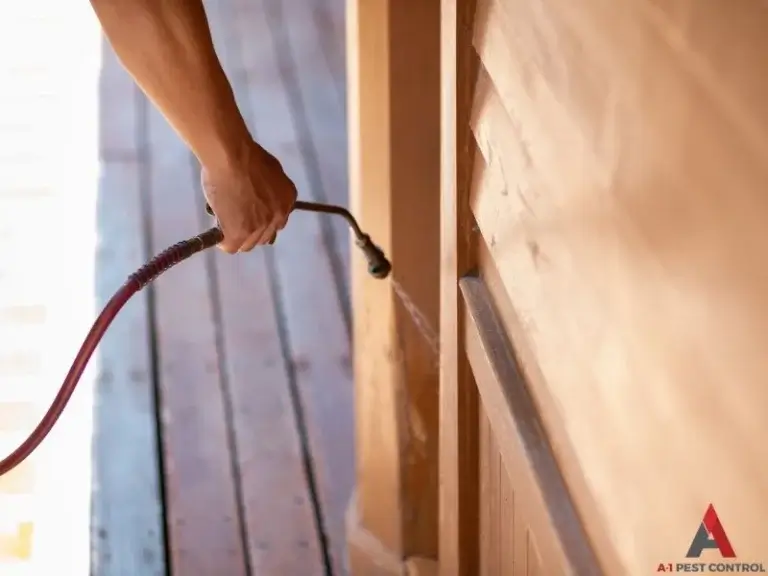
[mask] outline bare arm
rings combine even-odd
[[[202,0],[91,0],[92,5],[112,46],[126,69],[187,144],[201,163],[203,191],[225,236],[220,248],[230,253],[248,251],[257,245],[274,241],[276,233],[285,226],[297,196],[296,188],[278,161],[252,139],[237,106],[232,89],[215,53]]]
[[[145,93],[171,124],[205,167],[210,170],[226,169],[242,155],[243,149],[251,139],[244,121],[237,107],[232,90],[214,50],[208,23],[201,0],[91,0],[92,5],[112,46],[125,67]]]

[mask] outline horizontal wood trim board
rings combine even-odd
[[[497,440],[503,461],[513,476],[520,476],[531,485],[532,509],[539,513],[530,516],[531,526],[541,539],[541,545],[545,548],[544,536],[552,532],[556,543],[551,551],[561,557],[555,564],[569,567],[572,572],[581,576],[602,575],[601,570],[566,487],[531,397],[524,382],[510,343],[499,319],[487,288],[482,280],[476,277],[463,277],[459,284],[465,304],[465,342],[467,355],[473,371],[482,403]]]

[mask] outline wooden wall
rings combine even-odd
[[[768,162],[768,39],[768,5],[762,1],[708,2],[689,0],[539,0],[478,0],[473,20],[467,16],[467,3],[444,0],[444,50],[447,32],[457,46],[444,59],[444,104],[444,135],[452,137],[443,158],[444,181],[443,311],[444,387],[452,396],[440,399],[471,428],[472,398],[455,395],[470,378],[462,372],[461,350],[451,345],[463,337],[452,281],[478,267],[523,370],[535,407],[581,520],[606,574],[654,573],[659,564],[686,562],[686,553],[709,505],[714,505],[740,562],[768,562],[762,523],[768,515],[768,423],[764,413],[768,404]],[[487,501],[487,465],[473,489],[468,478],[462,484],[482,507]],[[490,454],[481,401],[478,446],[481,461]],[[702,562],[723,561],[715,549],[702,554]],[[454,550],[445,548],[440,555],[459,567]],[[474,86],[474,94],[462,94],[462,79]],[[461,139],[467,121],[473,137]],[[459,439],[442,433],[456,447]]]

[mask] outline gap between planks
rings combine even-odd
[[[162,477],[160,468],[152,338],[151,294],[142,292],[133,297],[113,323],[98,349],[99,371],[94,395],[93,490],[91,497],[91,572],[96,576],[163,576],[166,572]],[[97,214],[100,239],[97,260],[98,305],[103,305],[125,278],[146,260],[142,191],[145,168],[140,130],[141,98],[138,89],[120,64],[107,42],[102,40],[102,67],[99,85],[99,135],[101,172]]]
[[[349,351],[338,298],[329,290],[311,306],[313,298],[305,289],[333,285],[332,264],[312,251],[320,228],[312,216],[300,215],[306,219],[300,233],[298,217],[291,224],[297,231],[291,248],[284,237],[274,249],[279,261],[270,267],[265,254],[235,258],[213,256],[183,264],[150,289],[147,314],[155,314],[158,398],[162,405],[165,488],[167,502],[169,563],[175,573],[187,574],[217,572],[246,575],[251,567],[266,574],[321,574],[318,534],[306,528],[312,524],[306,508],[311,507],[311,492],[295,480],[318,469],[317,493],[328,518],[316,518],[329,534],[330,560],[336,576],[345,575],[343,514],[352,480],[351,383],[349,373]],[[197,231],[205,222],[190,155],[158,114],[139,98],[141,104],[115,112],[113,123],[144,126],[144,143],[137,144],[139,163],[146,169],[147,241],[151,254]],[[302,190],[318,191],[305,173],[290,110],[276,104],[284,130],[270,130],[269,106],[261,105],[254,115],[259,139],[276,152]],[[305,408],[308,445],[313,448],[306,472],[302,469],[293,411]],[[279,76],[271,45],[255,46],[248,41],[238,51],[273,55],[272,70],[260,80],[273,81]],[[109,154],[121,163],[135,150],[121,150],[120,134],[104,134],[105,140],[117,137]],[[153,535],[159,574],[163,572],[162,521]],[[275,298],[281,298],[287,334],[281,344]],[[138,552],[137,539],[129,535],[120,549],[124,558]],[[282,93],[269,96],[283,101],[287,90],[299,88],[278,77]],[[268,281],[276,272],[282,275],[283,296]],[[132,501],[132,508],[151,512],[153,503]],[[297,399],[289,398],[290,377],[295,378]],[[272,383],[266,393],[253,374]],[[144,453],[156,461],[160,456],[145,444]],[[242,351],[244,343],[256,350],[258,357]],[[295,360],[282,359],[282,344]],[[234,443],[237,466],[228,459]],[[110,549],[114,567],[123,565]],[[99,576],[125,573],[103,569]],[[253,71],[246,70],[245,80],[253,80]],[[106,557],[107,546],[95,551]],[[308,552],[297,555],[293,545]],[[216,278],[208,278],[211,264]],[[152,326],[145,328],[152,341]],[[261,37],[270,41],[268,29]],[[102,109],[102,119],[111,116]]]
[[[345,206],[349,204],[347,164],[347,140],[345,99],[339,97],[338,84],[345,85],[345,77],[335,78],[324,52],[322,39],[332,37],[333,28],[323,31],[318,28],[317,13],[326,13],[325,21],[330,24],[335,20],[326,12],[333,11],[338,0],[316,3],[310,7],[302,0],[263,0],[267,19],[271,28],[278,73],[283,84],[299,150],[304,160],[308,187],[317,201]],[[351,337],[351,325],[349,283],[350,269],[350,231],[346,222],[339,218],[322,218],[320,222],[324,243],[329,256],[334,282],[342,300],[342,310],[348,337]]]
[[[336,576],[347,574],[344,526],[344,514],[354,479],[353,419],[350,345],[342,313],[342,303],[333,289],[333,269],[322,239],[321,222],[316,215],[296,214],[273,248],[278,288],[275,292],[278,306],[286,326],[286,350],[291,361],[289,367],[291,382],[295,388],[297,415],[305,420],[308,447],[304,455],[309,459],[307,471],[310,486],[314,476],[319,508],[316,513],[329,543],[329,562]],[[234,84],[241,108],[249,118],[249,124],[257,139],[278,157],[299,188],[300,197],[317,193],[308,176],[295,118],[289,105],[287,92],[297,88],[286,81],[279,68],[276,42],[272,34],[282,26],[294,26],[290,17],[283,24],[264,17],[268,3],[255,0],[209,1],[218,21],[234,23],[236,27],[222,30],[214,23],[214,34],[222,39],[238,38],[238,43],[216,43],[225,66]],[[343,119],[337,126],[338,131],[344,131]]]

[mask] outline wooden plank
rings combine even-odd
[[[459,282],[466,308],[464,324],[467,353],[492,433],[494,458],[499,453],[515,484],[515,488],[526,503],[527,520],[536,536],[550,573],[573,573],[598,576],[603,574],[561,474],[552,449],[509,342],[482,279],[466,277]],[[498,503],[485,501],[484,504],[498,508]],[[496,481],[500,472],[497,468],[492,472]]]
[[[153,285],[156,339],[158,350],[162,430],[164,453],[169,559],[174,574],[222,574],[244,576],[247,572],[226,415],[226,401],[219,365],[211,290],[205,257],[196,257],[169,271]],[[152,251],[157,252],[178,241],[198,233],[207,222],[196,184],[197,176],[190,153],[159,113],[148,107],[149,193]]]
[[[475,41],[497,93],[479,119],[479,140],[509,180],[484,192],[477,217],[493,259],[523,329],[515,340],[533,352],[531,362],[542,376],[530,382],[535,396],[548,414],[546,431],[571,461],[559,460],[571,488],[580,477],[580,494],[570,488],[602,560],[614,556],[609,573],[639,573],[657,558],[677,554],[675,538],[697,524],[711,501],[743,558],[763,551],[757,528],[768,512],[764,487],[768,481],[766,445],[743,440],[767,434],[761,410],[768,398],[762,375],[768,368],[761,335],[768,313],[764,268],[768,133],[764,75],[754,73],[765,59],[766,4],[747,1],[732,9],[720,3],[657,3],[653,10],[647,0],[633,0],[620,5],[605,0],[527,2],[523,0],[485,1],[489,25],[477,28]],[[627,500],[646,502],[628,516]]]
[[[97,354],[98,370],[94,394],[93,477],[91,548],[92,573],[98,576],[164,575],[165,570],[164,529],[151,353],[147,294],[141,291],[125,306],[104,337]],[[146,166],[139,161],[139,145],[136,121],[139,107],[139,90],[119,63],[106,41],[102,50],[103,60],[100,84],[100,153],[102,165],[97,214],[99,237],[96,266],[97,304],[101,308],[128,276],[145,261],[141,188],[141,172]]]
[[[323,8],[323,3],[315,3],[311,8],[302,0],[267,0],[265,4],[276,46],[277,63],[286,91],[308,180],[306,194],[319,201],[348,206],[347,144],[345,99],[339,98],[337,84],[344,86],[344,77],[338,78],[339,72],[329,68],[322,50],[324,38],[334,33],[334,29],[321,29],[312,14]],[[331,254],[336,282],[341,290],[346,313],[349,303],[349,283],[350,233],[348,225],[341,218],[321,219],[321,227],[333,250]]]
[[[493,432],[485,411],[481,410],[479,417],[479,506],[480,576],[508,576],[500,571],[497,562],[500,556],[500,547],[498,525],[499,513],[498,490],[498,461],[499,457]]]
[[[221,336],[224,349],[225,368],[232,399],[232,422],[237,448],[237,457],[248,551],[255,573],[267,575],[321,575],[324,571],[321,539],[315,523],[312,496],[307,484],[286,366],[282,353],[270,276],[272,272],[262,252],[236,257],[219,254],[214,255],[218,291],[221,299]]]
[[[322,522],[322,528],[328,540],[329,560],[335,575],[346,574],[346,552],[344,528],[344,512],[352,491],[354,476],[354,435],[349,341],[343,318],[340,300],[334,288],[331,265],[328,254],[321,240],[320,216],[298,213],[292,216],[290,223],[273,248],[287,336],[286,346],[291,356],[290,365],[313,464],[312,469]],[[250,115],[256,138],[280,159],[286,171],[295,181],[302,197],[306,197],[309,183],[295,125],[285,96],[290,87],[281,76],[271,35],[274,28],[266,18],[235,17],[240,38],[251,40],[241,42],[241,61],[249,82]],[[264,14],[267,7],[264,1],[235,2],[238,12],[248,5]]]
[[[102,342],[98,356],[99,369],[94,396],[93,487],[92,504],[92,571],[99,576],[165,575],[164,533],[155,405],[149,346],[149,332],[146,295],[140,293],[122,310]],[[142,240],[141,215],[139,205],[141,163],[133,162],[108,162],[103,165],[98,216],[101,240],[97,262],[98,304],[103,306],[129,274],[145,260]]]
[[[527,533],[528,527],[521,528],[520,518],[524,504],[516,495],[508,470],[502,461],[500,463],[501,487],[498,525],[500,546],[500,575],[513,574],[516,567],[522,570],[521,562],[517,561],[517,556],[515,550],[516,542],[519,546],[521,540],[527,545],[528,538]],[[526,569],[536,560],[535,554],[530,555],[526,553]],[[518,535],[514,534],[517,529]]]
[[[529,323],[519,315],[511,300],[498,269],[499,261],[495,259],[490,246],[503,241],[503,236],[494,233],[488,234],[488,242],[484,241],[483,233],[487,232],[487,224],[503,216],[508,209],[519,210],[522,215],[529,206],[518,194],[511,194],[504,198],[504,202],[498,202],[498,196],[506,190],[513,189],[503,177],[510,172],[503,167],[514,157],[506,147],[494,150],[490,146],[487,127],[492,124],[502,129],[509,120],[485,74],[480,74],[475,99],[476,104],[482,102],[472,125],[481,151],[475,158],[471,196],[472,209],[476,217],[480,234],[477,244],[478,270],[499,314],[499,319],[509,337],[516,345],[515,352],[535,401],[539,415],[553,445],[557,447],[558,462],[573,500],[578,503],[580,513],[586,517],[596,506],[596,496],[588,490],[588,479],[582,471],[573,449],[571,437],[558,419],[557,405],[547,390],[546,382],[528,338]],[[611,549],[609,537],[602,526],[597,529],[585,522],[589,537],[595,550],[601,550],[606,571],[610,573],[618,571],[615,555],[607,552]],[[514,138],[503,141],[507,145],[514,144]],[[521,276],[526,273],[517,268],[516,273]],[[532,255],[536,250],[525,247]],[[513,229],[513,225],[503,229],[509,231]]]
[[[320,31],[320,36],[324,52],[329,64],[343,106],[346,110],[346,68],[347,64],[346,35],[346,0],[324,0],[311,4],[315,21]]]
[[[440,334],[441,350],[440,383],[440,501],[439,542],[441,576],[473,576],[479,573],[478,511],[479,501],[479,484],[476,470],[479,451],[478,416],[478,395],[464,349],[462,304],[458,288],[459,279],[474,267],[473,222],[469,203],[473,158],[476,152],[469,129],[469,123],[478,58],[471,46],[476,0],[442,0],[441,5],[441,195]]]
[[[251,253],[235,257],[212,253],[220,301],[221,331],[226,375],[232,398],[232,424],[236,441],[248,548],[254,573],[268,575],[318,576],[324,573],[322,542],[315,520],[312,497],[306,478],[298,427],[291,395],[289,375],[283,354],[274,281],[275,270],[270,261],[270,248],[259,248]],[[257,62],[242,63],[241,48],[261,52],[267,70],[275,65],[265,18],[251,4],[248,12],[221,0],[210,0],[206,4],[218,52],[238,98],[241,109],[246,115],[250,109],[249,86],[245,81]],[[276,121],[280,121],[280,104],[285,96],[278,81],[273,92],[265,85],[257,85],[259,92],[265,90],[260,114],[277,115]],[[302,329],[314,320],[310,315],[302,319]],[[271,143],[260,138],[268,149]]]
[[[335,69],[323,57],[322,48],[326,38],[339,32],[336,27],[316,21],[317,12],[322,11],[323,3],[319,1],[312,9],[300,0],[290,0],[283,2],[264,0],[276,47],[279,70],[288,91],[288,98],[297,99],[300,105],[291,104],[301,139],[311,138],[320,164],[321,178],[329,202],[344,205],[348,203],[346,164],[346,137],[345,94],[337,94],[337,86],[345,87],[344,71]],[[349,230],[344,227],[342,237],[348,240]],[[309,167],[309,158],[304,162]],[[329,163],[326,169],[323,162]]]

